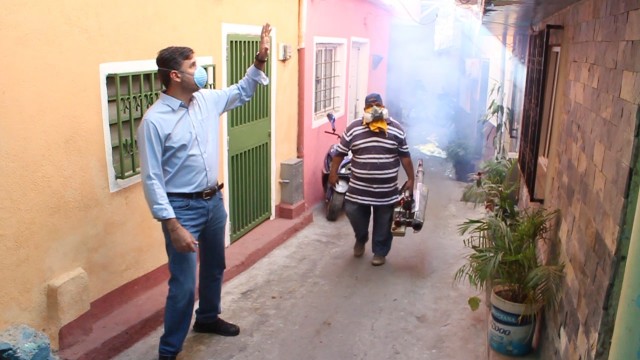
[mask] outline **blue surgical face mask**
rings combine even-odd
[[[207,83],[208,77],[207,71],[203,68],[199,66],[198,66],[193,76],[195,84],[200,88],[204,88]]]
[[[204,88],[204,87],[207,83],[208,79],[208,75],[207,71],[203,68],[202,67],[198,67],[193,75],[186,72],[184,72],[180,70],[175,70],[176,71],[183,74],[188,75],[194,78],[194,81],[196,85],[200,88]],[[160,67],[159,70],[174,71],[174,70]]]

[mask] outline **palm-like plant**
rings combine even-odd
[[[515,216],[516,212],[516,200],[519,183],[513,179],[517,177],[517,162],[513,159],[504,159],[498,159],[488,160],[482,164],[480,170],[475,177],[475,181],[466,185],[463,191],[462,201],[469,202],[476,204],[484,203],[485,207],[490,211],[495,212],[498,217],[504,219]]]
[[[503,285],[500,296],[508,301],[525,304],[535,309],[539,306],[556,306],[559,297],[563,274],[563,264],[540,264],[536,252],[536,246],[539,241],[546,241],[551,222],[558,211],[548,211],[542,208],[532,210],[518,212],[516,216],[505,219],[493,212],[480,219],[469,219],[459,226],[459,234],[468,236],[464,241],[464,245],[473,251],[466,257],[467,262],[458,269],[454,278],[457,282],[468,280],[471,285],[478,289],[483,289],[487,286]],[[480,300],[474,297],[469,302],[472,308],[476,308]]]
[[[514,127],[514,117],[511,108],[503,105],[504,95],[501,83],[494,83],[490,91],[489,96],[492,99],[486,110],[486,112],[481,120],[483,123],[490,122],[495,126],[496,130],[493,140],[493,144],[496,151],[496,155],[500,157],[504,156],[506,151],[504,147],[505,139],[505,134],[508,134]]]
[[[473,156],[471,146],[463,139],[458,137],[450,141],[444,148],[447,160],[451,162],[454,168],[457,180],[462,181],[467,181],[469,173],[474,171],[474,166],[472,156]]]

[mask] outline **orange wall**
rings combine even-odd
[[[0,99],[0,223],[1,281],[5,290],[0,293],[0,330],[14,324],[26,324],[56,337],[58,329],[48,322],[46,290],[51,279],[80,267],[88,273],[90,301],[166,263],[163,241],[158,224],[151,218],[139,183],[113,193],[109,191],[101,106],[99,67],[101,63],[155,59],[158,50],[170,45],[192,46],[198,56],[212,56],[216,64],[220,64],[222,49],[221,23],[260,25],[268,21],[273,25],[278,42],[297,44],[297,0],[245,1],[243,7],[252,11],[240,11],[235,0],[140,1],[112,0],[107,2],[92,0],[71,0],[26,2],[17,0],[4,0],[0,20],[0,41],[4,48],[0,63],[3,81]],[[295,156],[296,117],[297,85],[297,61],[295,51],[290,61],[276,63],[277,88],[271,90],[276,96],[276,164]],[[216,79],[222,79],[218,65]],[[276,188],[276,204],[280,190]]]

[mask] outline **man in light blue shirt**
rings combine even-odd
[[[199,294],[199,305],[193,330],[197,332],[213,333],[225,336],[239,335],[239,327],[220,319],[220,298],[225,262],[225,227],[227,215],[223,202],[218,172],[219,146],[219,118],[222,113],[249,102],[259,84],[267,85],[269,81],[263,70],[269,55],[271,27],[266,23],[262,29],[260,44],[254,63],[239,82],[223,90],[202,89],[207,81],[207,72],[201,67],[197,66],[193,50],[186,47],[169,47],[160,51],[156,59],[159,76],[165,89],[155,103],[146,111],[137,133],[140,152],[142,181],[145,196],[154,218],[162,223],[170,273],[169,287],[164,316],[164,333],[160,339],[159,360],[175,359],[181,350],[191,322],[195,299],[197,256],[198,248],[200,253]]]

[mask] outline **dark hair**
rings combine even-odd
[[[171,46],[161,50],[159,52],[156,59],[156,64],[158,67],[158,71],[159,77],[164,87],[168,89],[170,84],[170,72],[173,70],[180,70],[183,62],[191,57],[195,53],[192,49],[188,47]]]

